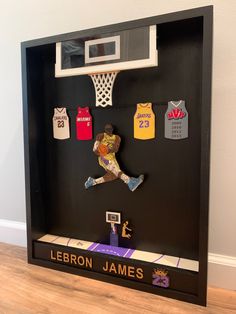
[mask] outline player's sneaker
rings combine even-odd
[[[92,186],[95,185],[95,180],[91,177],[89,177],[85,183],[85,188],[87,189]]]
[[[144,179],[144,175],[141,175],[137,178],[135,178],[131,177],[128,183],[128,186],[129,188],[132,192],[137,189],[138,186],[142,183]]]

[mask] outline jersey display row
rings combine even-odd
[[[78,113],[76,117],[76,136],[78,140],[91,140],[92,138],[92,116],[90,115],[89,108],[87,107],[83,107],[85,108],[78,107]],[[63,108],[54,108],[53,125],[53,136],[55,139],[59,139],[61,140],[70,138],[69,121],[68,114],[67,116],[66,108],[62,107]]]
[[[168,139],[177,140],[188,138],[188,113],[186,109],[184,99],[179,101],[169,101],[167,110],[165,114],[165,128],[164,137]],[[152,103],[138,103],[136,107],[136,111],[133,118],[134,134],[134,139],[144,140],[155,139],[155,115],[152,108]],[[93,138],[92,125],[92,117],[89,110],[89,107],[78,107],[78,110],[76,118],[76,136],[77,140],[90,140]],[[53,125],[53,138],[62,140],[70,138],[69,118],[65,107],[60,108],[54,108]]]

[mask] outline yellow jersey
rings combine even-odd
[[[151,139],[155,138],[155,115],[152,109],[152,103],[139,103],[138,105],[137,103],[137,108],[134,117],[134,138],[144,140]]]

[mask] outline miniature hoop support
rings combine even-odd
[[[112,71],[114,72],[101,73],[89,74],[93,82],[95,90],[96,98],[96,106],[100,106],[104,107],[108,106],[112,106],[112,94],[114,82],[116,77],[119,72],[120,71]]]

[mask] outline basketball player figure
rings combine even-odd
[[[87,189],[95,185],[100,184],[118,179],[121,179],[124,183],[128,185],[128,188],[132,191],[136,190],[138,186],[142,183],[144,179],[144,175],[141,175],[137,178],[127,176],[120,168],[118,163],[115,157],[115,153],[118,152],[121,140],[118,135],[113,134],[113,126],[110,124],[106,124],[105,127],[104,133],[99,133],[96,138],[93,149],[94,153],[98,156],[99,165],[106,170],[106,174],[102,177],[96,179],[89,177],[85,183],[85,188]]]
[[[130,239],[131,238],[131,234],[129,233],[133,230],[129,228],[128,227],[129,222],[127,221],[126,220],[123,224],[122,229],[122,237]]]

